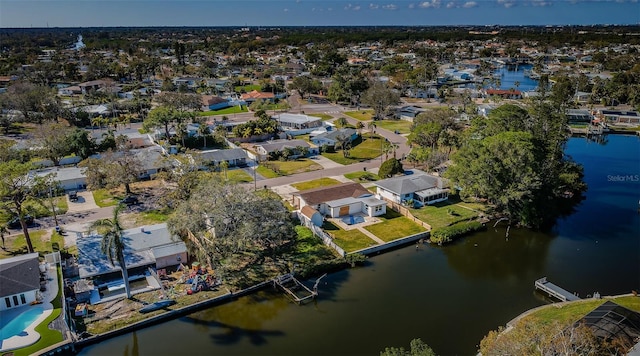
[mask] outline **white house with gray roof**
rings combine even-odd
[[[243,167],[247,165],[247,161],[249,158],[247,153],[244,149],[240,148],[233,148],[235,149],[213,150],[207,151],[203,151],[198,154],[199,160],[204,163],[202,164],[215,166],[221,163],[226,161],[229,167]]]
[[[40,287],[40,274],[38,253],[31,253],[8,258],[4,259],[0,259],[0,311],[10,309],[28,304],[36,300],[37,294]]]
[[[321,118],[302,114],[298,114],[283,113],[271,117],[277,121],[284,132],[292,136],[301,135],[311,132],[323,126]]]
[[[52,175],[53,181],[58,183],[60,187],[65,190],[77,190],[86,188],[86,173],[85,175],[86,168],[74,167],[51,167],[49,168],[40,169],[29,172],[32,174],[42,177],[49,175]]]
[[[415,174],[391,178],[379,181],[374,183],[377,188],[377,194],[383,198],[390,201],[401,204],[405,204],[411,201],[417,205],[428,205],[447,200],[449,192],[447,181],[440,177],[429,175],[420,171],[414,171]]]
[[[335,146],[338,142],[340,137],[348,137],[351,142],[355,140],[358,136],[357,131],[351,128],[344,128],[334,131],[328,131],[315,136],[309,139],[316,145],[321,146],[326,145],[331,146]]]

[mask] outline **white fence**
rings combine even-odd
[[[315,236],[319,237],[323,242],[326,245],[334,249],[340,256],[345,257],[346,253],[341,247],[334,243],[332,238],[325,232],[319,227],[314,225],[311,221],[298,211],[295,211],[296,215],[303,225],[309,228]]]

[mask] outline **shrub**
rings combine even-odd
[[[432,231],[430,239],[431,241],[440,245],[453,241],[456,238],[464,235],[468,233],[484,229],[485,227],[482,223],[475,221],[469,222],[461,222],[454,225],[441,228]]]
[[[382,165],[380,166],[378,174],[380,178],[385,179],[383,178],[388,178],[396,174],[404,172],[402,165],[398,159],[392,158],[382,163]]]

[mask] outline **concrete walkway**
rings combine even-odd
[[[357,227],[358,230],[370,238],[375,241],[380,245],[387,243],[373,234],[362,227]]]

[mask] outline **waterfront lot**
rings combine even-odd
[[[477,218],[482,212],[483,206],[482,204],[461,202],[456,196],[450,196],[450,200],[429,205],[416,209],[410,209],[411,213],[417,218],[430,225],[432,229],[436,229],[452,225],[462,221],[466,221]]]
[[[335,243],[342,248],[348,253],[372,246],[377,245],[377,243],[360,231],[356,229],[345,231],[333,223],[328,221],[323,224],[323,228],[329,235],[333,237]]]
[[[364,227],[364,228],[385,242],[389,242],[401,238],[417,234],[418,233],[426,231],[425,228],[413,222],[409,219],[394,211],[388,208],[387,209],[386,214],[382,216],[376,217],[381,220],[381,222]]]

